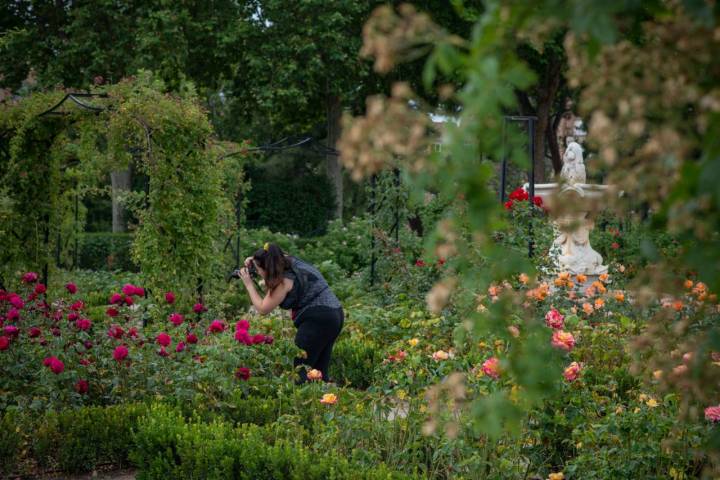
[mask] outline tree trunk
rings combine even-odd
[[[548,121],[548,126],[546,130],[546,139],[553,169],[555,175],[559,175],[562,168],[562,160],[560,153],[557,136],[557,131],[560,115],[555,115],[549,123]]]
[[[119,197],[122,192],[130,190],[131,184],[131,176],[130,167],[126,170],[122,171],[111,172],[112,196],[112,230],[114,233],[127,231],[126,230],[125,208],[119,201]]]
[[[327,143],[328,147],[335,149],[340,136],[342,107],[341,106],[340,96],[328,94],[326,98],[327,138]],[[342,220],[343,204],[343,176],[339,156],[329,153],[326,156],[326,172],[334,188],[336,203],[335,217]]]

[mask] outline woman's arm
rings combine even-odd
[[[273,289],[263,298],[259,294],[246,268],[242,268],[240,274],[241,277],[250,297],[252,304],[259,314],[264,315],[268,314],[278,306],[282,302],[293,285],[293,281],[289,279],[283,279],[283,282]]]

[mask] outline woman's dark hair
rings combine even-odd
[[[266,277],[265,281],[268,288],[272,290],[282,282],[284,272],[288,271],[291,267],[290,259],[285,256],[285,254],[279,246],[273,243],[268,243],[267,249],[263,248],[258,249],[252,256],[257,265],[266,272]]]

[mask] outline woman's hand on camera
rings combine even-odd
[[[252,256],[246,258],[244,263],[245,267],[246,267],[250,268],[248,267],[252,264],[249,262],[252,262],[254,257]]]
[[[248,268],[241,268],[239,271],[239,275],[243,282],[247,283],[252,281]]]

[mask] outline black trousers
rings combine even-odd
[[[310,307],[302,313],[300,320],[297,324],[297,331],[295,339],[295,344],[307,353],[307,358],[298,357],[294,361],[295,366],[303,365],[322,372],[324,381],[329,381],[329,365],[333,346],[342,329],[344,322],[344,313],[341,307],[336,309],[327,307]],[[300,371],[300,383],[305,383],[307,379],[306,367],[302,367]]]

